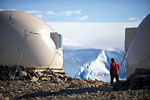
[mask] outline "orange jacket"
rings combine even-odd
[[[119,64],[115,62],[113,63],[111,63],[110,66],[110,75],[119,75]]]

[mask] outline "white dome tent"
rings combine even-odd
[[[62,35],[56,32],[40,19],[39,18],[25,12],[17,11],[13,10],[9,10],[7,11],[0,11],[0,65],[7,66],[12,66],[16,65],[18,66],[22,66],[26,68],[42,70],[43,69],[51,69],[55,71],[59,71],[58,70],[63,72],[63,67],[62,69],[63,63],[62,43]]]
[[[150,43],[149,45],[150,41],[150,13],[140,24],[138,28],[128,28],[126,29],[125,42],[125,46],[126,56],[127,54],[126,59],[126,70],[127,78],[131,76],[135,71],[137,68],[140,69],[146,69],[144,70],[150,69]]]

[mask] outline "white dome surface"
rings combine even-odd
[[[0,11],[0,65],[5,65],[10,66],[17,65],[31,67],[52,67],[56,68],[62,67],[63,63],[63,60],[62,49],[58,49],[55,44],[51,37],[50,32],[53,32],[53,30],[44,22],[40,19],[39,18],[27,13],[19,11],[13,11],[7,10],[9,11]]]
[[[129,47],[127,54],[126,67],[127,77],[128,77],[135,72],[136,68],[145,69],[150,69],[150,43],[149,45],[150,41],[150,13],[141,23],[137,29],[136,30],[135,37],[134,35],[133,39],[130,44]]]

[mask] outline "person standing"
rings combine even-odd
[[[110,71],[111,81],[110,82],[112,87],[113,83],[114,77],[118,83],[119,81],[119,64],[115,62],[114,58],[111,58]]]

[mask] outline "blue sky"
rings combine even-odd
[[[150,0],[0,0],[0,10],[13,9],[22,11],[26,11],[30,13],[39,17],[46,22],[135,22],[143,20],[144,17],[150,13]]]

